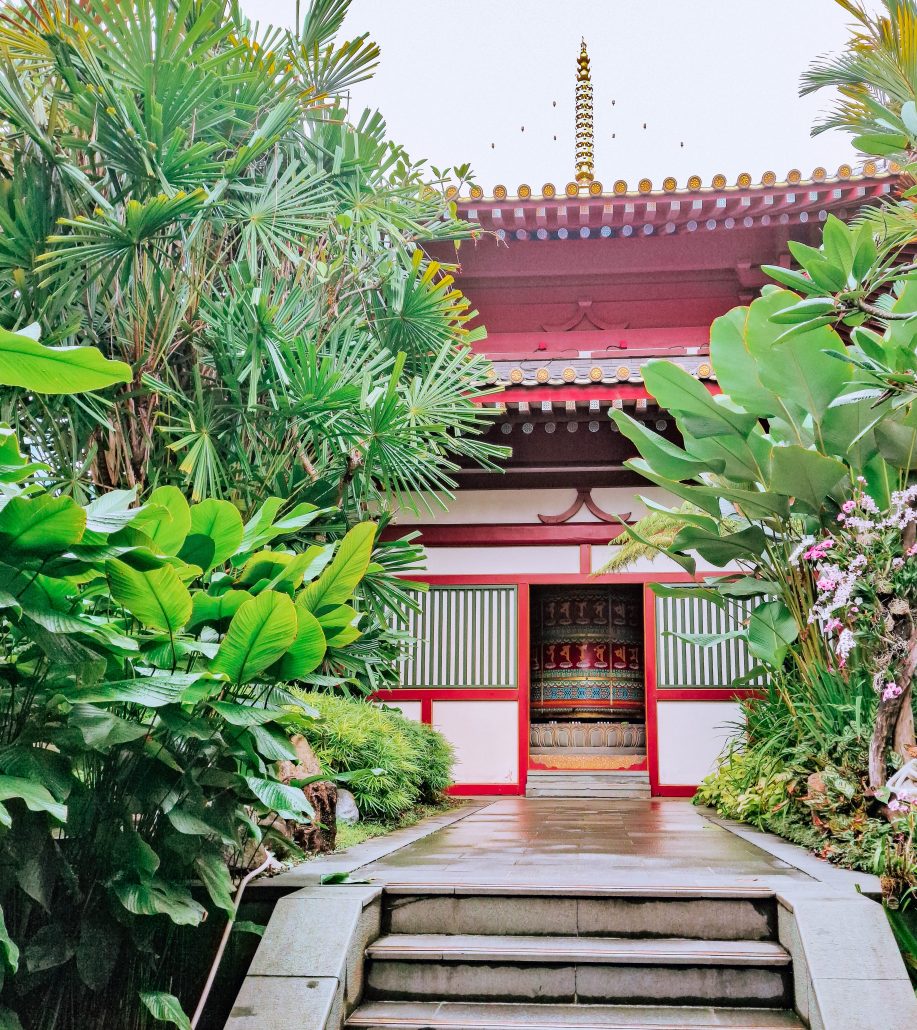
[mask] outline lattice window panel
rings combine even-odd
[[[509,688],[517,686],[517,599],[515,586],[434,586],[415,595],[421,611],[408,613],[408,620],[400,626],[418,641],[401,664],[400,681],[402,687],[451,688]]]
[[[660,691],[671,689],[727,689],[758,664],[742,640],[733,639],[705,648],[687,643],[668,634],[672,632],[714,634],[740,628],[760,599],[730,601],[725,612],[703,598],[657,598],[655,602],[657,635],[656,647],[657,687]],[[762,686],[765,681],[763,675],[742,682],[743,687]]]

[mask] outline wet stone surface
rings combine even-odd
[[[360,869],[360,874],[378,883],[530,885],[548,885],[573,887],[694,885],[778,887],[790,880],[807,881],[806,875],[706,819],[690,802],[679,800],[642,801],[513,798],[498,800],[435,832]]]

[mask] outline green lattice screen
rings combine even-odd
[[[421,610],[411,614],[403,628],[419,641],[402,664],[400,680],[403,687],[468,688],[507,688],[517,686],[517,599],[515,586],[465,585],[461,586],[431,586],[428,592],[416,595]]]
[[[657,690],[686,689],[720,689],[732,687],[735,680],[747,673],[757,663],[741,640],[733,639],[705,648],[685,642],[665,632],[715,634],[738,628],[743,620],[747,618],[759,600],[738,600],[731,603],[725,612],[702,598],[666,598],[656,597],[657,656]],[[743,683],[747,688],[764,684],[762,676]]]

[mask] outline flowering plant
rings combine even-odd
[[[884,512],[864,489],[860,479],[853,497],[845,501],[837,518],[837,528],[819,540],[806,539],[801,557],[813,567],[818,594],[808,616],[809,624],[816,623],[831,640],[839,668],[844,668],[852,654],[874,666],[874,687],[883,700],[891,700],[902,692],[889,673],[905,655],[908,633],[902,634],[902,628],[909,630],[914,620],[911,602],[917,603],[917,545],[904,546],[906,528],[917,521],[917,486],[892,494],[890,506]]]
[[[865,488],[865,479],[858,477],[853,496],[843,503],[834,528],[820,539],[807,538],[793,557],[805,561],[813,573],[817,595],[808,615],[808,622],[817,626],[827,639],[840,671],[853,661],[870,672],[880,707],[896,711],[909,702],[917,648],[917,545],[914,541],[917,518],[917,485],[892,494],[888,508],[882,510]],[[917,802],[917,797],[900,791],[890,807],[894,812]]]

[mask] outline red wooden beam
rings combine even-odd
[[[420,532],[419,542],[428,546],[475,547],[486,546],[507,546],[607,544],[624,531],[621,525],[586,523],[568,523],[560,525],[526,524],[435,524],[388,526],[382,533],[382,540],[396,540],[412,532]]]

